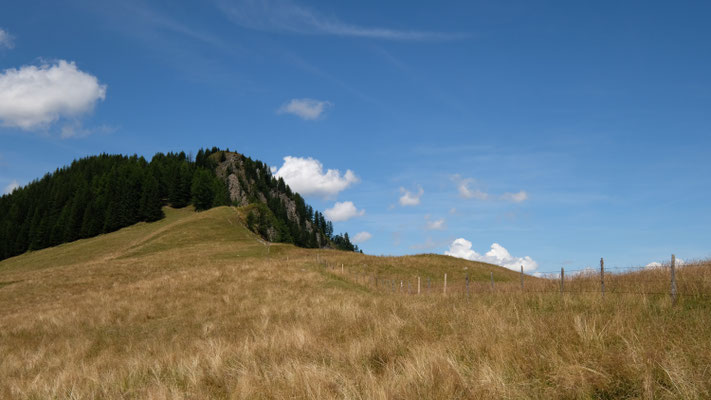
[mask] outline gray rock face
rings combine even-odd
[[[250,199],[255,197],[263,203],[267,204],[267,199],[264,194],[256,190],[256,184],[254,180],[248,178],[245,169],[241,154],[229,152],[231,153],[225,153],[225,161],[219,162],[216,168],[216,172],[217,176],[225,180],[228,188],[230,199],[236,206],[245,206],[250,203]],[[271,189],[270,194],[271,197],[278,197],[285,208],[288,220],[294,222],[302,228],[301,218],[296,211],[296,205],[295,201],[289,198],[286,193],[280,192],[276,189]],[[304,223],[306,231],[310,233],[314,231],[311,223],[308,218],[304,218]],[[276,237],[277,232],[270,232],[269,237]],[[320,235],[317,239],[320,247],[321,241]]]

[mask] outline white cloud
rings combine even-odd
[[[344,202],[336,202],[332,208],[325,210],[324,215],[330,220],[334,222],[339,222],[346,221],[357,216],[361,216],[365,214],[365,210],[357,210],[353,202],[349,201]]]
[[[526,191],[522,190],[516,193],[511,193],[507,192],[499,196],[493,196],[477,187],[477,181],[472,178],[463,178],[458,174],[452,176],[452,180],[456,183],[458,192],[461,197],[467,199],[488,200],[493,198],[491,197],[497,197],[502,200],[518,203],[525,202],[528,198],[528,194]]]
[[[317,160],[310,157],[306,158],[288,156],[284,158],[284,163],[274,174],[277,178],[281,177],[294,190],[304,196],[314,195],[326,198],[337,194],[351,185],[359,181],[358,177],[351,170],[347,170],[342,177],[339,170],[333,169],[329,169],[324,173],[322,164]]]
[[[519,203],[526,201],[528,199],[528,195],[526,191],[522,190],[520,192],[516,193],[505,193],[500,197],[504,200]]]
[[[663,263],[656,261],[647,264],[645,267],[650,268],[656,268],[670,265],[670,263]],[[681,266],[685,264],[686,263],[683,259],[677,258],[675,260],[675,266]]]
[[[400,191],[402,195],[399,199],[400,205],[405,206],[414,206],[419,204],[421,196],[425,193],[422,187],[418,185],[418,189],[417,193],[413,193],[407,190],[403,187],[400,187]]]
[[[357,244],[365,242],[371,239],[372,238],[372,234],[368,232],[364,231],[356,234],[351,240],[352,242]]]
[[[445,228],[445,221],[443,218],[435,220],[431,220],[429,215],[425,216],[426,223],[426,227],[424,227],[428,230],[444,230]]]
[[[485,255],[481,255],[472,249],[472,243],[464,238],[458,238],[451,243],[448,251],[445,251],[445,255],[461,258],[473,261],[479,261],[502,266],[509,269],[517,271],[523,266],[525,272],[532,272],[538,268],[538,264],[528,256],[522,257],[514,257],[502,246],[497,243],[493,243],[490,249]]]
[[[293,99],[280,107],[277,111],[277,113],[282,114],[286,113],[295,115],[305,120],[315,120],[322,116],[326,109],[332,107],[332,103],[326,101],[322,101],[306,98],[302,98],[300,99]]]
[[[14,48],[14,38],[6,31],[1,28],[0,29],[0,48],[6,47],[4,48],[10,49]]]
[[[4,189],[4,194],[9,194],[13,192],[15,190],[20,187],[19,183],[15,180],[12,180]]]
[[[307,34],[331,35],[407,41],[440,40],[449,40],[466,36],[461,34],[449,34],[443,33],[358,26],[344,22],[334,16],[326,16],[288,0],[244,0],[232,1],[222,0],[219,4],[224,13],[234,22],[244,27],[257,30]]]
[[[36,66],[24,66],[19,69],[8,69],[0,74],[0,120],[4,126],[17,127],[26,130],[33,130],[47,127],[60,118],[75,118],[92,110],[97,101],[105,99],[107,86],[99,84],[98,79],[94,76],[79,70],[74,62],[59,60],[56,64]]]
[[[486,200],[489,198],[489,194],[478,189],[472,187],[477,181],[471,178],[462,179],[457,175],[455,175],[454,179],[457,183],[458,192],[461,197],[469,199],[472,198],[480,200]]]

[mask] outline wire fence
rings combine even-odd
[[[602,259],[599,269],[586,268],[566,270],[562,268],[560,273],[546,274],[534,276],[521,272],[519,280],[512,280],[510,276],[503,280],[495,278],[493,271],[489,280],[481,280],[481,274],[476,275],[478,279],[470,279],[469,273],[459,274],[455,278],[444,273],[441,277],[394,274],[378,270],[365,264],[359,265],[346,265],[319,259],[318,263],[323,267],[353,282],[379,292],[401,295],[424,295],[433,294],[471,296],[498,293],[544,293],[577,294],[620,295],[670,296],[674,304],[679,297],[711,298],[711,263],[707,262],[677,266],[673,256],[671,263],[663,266],[623,268],[616,267],[606,268]]]

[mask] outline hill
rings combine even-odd
[[[142,157],[104,154],[80,159],[0,198],[0,260],[32,250],[36,250],[115,231],[141,221],[150,222],[163,218],[162,206],[167,205],[178,208],[192,205],[199,211],[222,205],[251,206],[244,216],[249,229],[270,241],[289,243],[309,248],[328,247],[354,251],[359,251],[348,239],[348,235],[334,235],[332,224],[319,212],[306,204],[303,198],[289,188],[282,179],[275,178],[266,164],[234,152],[214,148],[199,150],[194,160],[184,153],[156,153],[149,163]]]
[[[581,295],[519,291],[519,274],[504,268],[442,256],[377,257],[329,249],[307,249],[288,244],[268,244],[240,223],[241,207],[218,207],[201,213],[188,208],[164,208],[165,219],[137,224],[111,233],[21,255],[0,261],[0,398],[526,398],[707,398],[711,393],[711,351],[707,339],[711,334],[711,305],[701,297],[684,298],[673,308],[667,296]],[[526,276],[525,284],[533,290],[555,282]],[[416,293],[414,284],[417,277],[441,285]],[[694,272],[693,280],[710,282],[707,266]],[[441,287],[446,272],[453,290],[444,294]],[[472,286],[471,294],[462,290],[467,275]],[[493,273],[496,289],[487,287]]]

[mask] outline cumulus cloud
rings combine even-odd
[[[504,200],[519,203],[526,201],[528,199],[528,195],[526,191],[522,190],[520,192],[516,193],[505,193],[500,197]]]
[[[1,28],[0,29],[0,48],[5,48],[10,49],[14,48],[14,38],[6,31]]]
[[[365,214],[365,210],[358,210],[355,206],[353,202],[349,201],[343,202],[336,202],[332,208],[325,210],[324,215],[330,220],[334,222],[339,222],[346,221],[357,216],[361,216]]]
[[[660,262],[656,261],[647,264],[645,267],[650,268],[656,268],[664,266],[669,266],[670,264],[668,263],[664,264]],[[685,260],[676,257],[675,262],[675,266],[681,266],[685,264]]]
[[[372,238],[372,234],[368,232],[364,231],[356,234],[351,240],[352,242],[357,244],[365,242],[371,239]]]
[[[400,206],[414,206],[420,204],[420,199],[424,192],[423,188],[418,185],[418,192],[414,193],[407,190],[403,187],[400,187],[400,191],[402,195],[399,199]]]
[[[18,69],[8,69],[0,73],[0,120],[4,126],[13,127],[18,127],[25,130],[34,130],[47,127],[60,118],[75,118],[92,110],[97,102],[105,99],[107,86],[99,83],[98,79],[94,76],[79,70],[74,62],[60,60],[54,64],[45,64],[38,66],[24,66]]]
[[[19,183],[15,180],[12,180],[4,189],[4,194],[9,194],[20,187]]]
[[[493,243],[489,251],[483,255],[481,255],[472,249],[472,243],[464,238],[458,238],[451,243],[448,251],[445,251],[445,255],[461,258],[473,261],[479,261],[502,266],[509,269],[519,271],[522,265],[525,272],[532,272],[538,268],[538,264],[528,256],[522,257],[514,257],[504,247],[497,243]]]
[[[443,218],[435,220],[431,220],[429,215],[425,215],[426,224],[425,228],[428,230],[444,230],[445,228],[445,221]]]
[[[326,101],[322,101],[306,98],[300,99],[293,99],[281,106],[277,111],[277,113],[282,114],[286,113],[295,115],[305,120],[315,120],[322,116],[326,109],[332,107],[332,103]]]
[[[324,173],[322,164],[317,160],[310,157],[306,158],[286,156],[283,164],[274,174],[277,178],[281,177],[294,190],[302,195],[307,196],[314,195],[326,198],[337,194],[352,185],[358,182],[359,178],[349,169],[342,176],[339,170],[333,169],[329,169]]]

